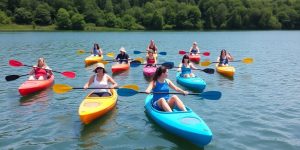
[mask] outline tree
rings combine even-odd
[[[72,22],[71,22],[69,13],[63,8],[61,8],[58,10],[57,17],[57,23],[56,23],[59,29],[70,29],[70,28],[72,24]]]
[[[111,0],[106,0],[105,7],[106,8],[104,8],[106,12],[110,13],[113,12],[113,5]]]
[[[218,29],[226,27],[226,20],[228,15],[228,11],[226,5],[222,3],[218,5],[214,15],[214,21]]]
[[[4,12],[0,10],[0,24],[10,24],[11,22],[10,18],[8,17],[7,16]]]
[[[161,30],[163,28],[164,22],[163,16],[156,11],[155,12],[152,19],[152,28],[157,30]]]
[[[135,22],[135,18],[127,14],[123,16],[122,19],[122,24],[123,26],[122,27],[126,29],[129,29],[130,30],[134,28]]]
[[[72,25],[72,29],[76,30],[80,30],[84,29],[85,23],[83,15],[82,15],[78,13],[77,13],[73,15],[71,19]]]
[[[108,13],[106,16],[106,21],[105,25],[109,27],[115,27],[116,23],[117,25],[117,20],[116,16],[112,13]]]
[[[25,8],[21,7],[22,8],[17,8],[15,12],[14,19],[15,17],[15,22],[18,24],[31,24],[32,20],[33,20],[33,16],[32,13]]]
[[[36,7],[35,16],[35,22],[39,25],[48,25],[52,23],[51,15],[50,12],[50,8],[48,4],[39,4],[37,8]]]

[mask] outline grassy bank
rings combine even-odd
[[[29,25],[24,25],[11,24],[7,25],[0,25],[0,31],[61,31],[63,30],[58,30],[56,29],[56,25],[42,26],[35,25],[37,26]],[[128,31],[125,29],[116,28],[102,27],[98,27],[91,25],[89,25],[87,24],[84,30],[78,30],[81,31]],[[67,31],[69,31],[68,29]]]

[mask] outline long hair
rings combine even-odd
[[[37,62],[37,65],[35,66],[39,67],[43,67],[44,66],[39,66],[39,62],[43,62],[45,67],[47,67],[47,65],[45,59],[42,57],[40,57]]]
[[[222,56],[223,51],[225,53],[225,57],[227,53],[225,49],[222,49],[220,53],[220,56],[219,57],[221,61],[223,59]]]
[[[182,63],[184,63],[184,59],[188,59],[188,63],[190,63],[189,56],[188,55],[184,55],[182,59]]]
[[[153,77],[153,81],[157,81],[157,79],[163,74],[161,73],[166,73],[167,69],[167,68],[163,66],[159,66],[161,67],[158,67]]]

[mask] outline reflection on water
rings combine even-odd
[[[48,88],[39,92],[33,93],[27,96],[20,97],[20,100],[19,101],[21,106],[26,106],[31,105],[35,103],[39,103],[40,102],[46,105],[48,105],[48,100],[53,96],[49,96],[50,91],[53,89],[50,88]]]

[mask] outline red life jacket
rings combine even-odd
[[[41,76],[47,76],[47,71],[45,69],[41,68],[34,68],[35,72],[35,78],[37,79]]]
[[[148,57],[147,60],[147,64],[154,64],[155,62],[155,58],[153,57],[152,59]]]

